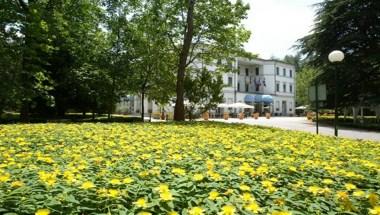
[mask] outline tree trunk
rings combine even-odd
[[[144,123],[144,103],[145,93],[146,92],[142,91],[141,96],[141,118]]]
[[[357,107],[355,106],[351,109],[353,109],[353,123],[356,124],[357,123],[358,115],[358,111],[359,111]]]
[[[174,115],[174,120],[177,121],[184,121],[185,119],[184,100],[184,79],[187,60],[189,53],[190,47],[192,42],[193,34],[193,16],[195,1],[197,0],[188,0],[187,22],[183,45],[182,48],[179,60],[177,75],[176,97],[176,101]]]

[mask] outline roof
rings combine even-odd
[[[273,59],[266,59],[258,58],[258,57],[250,59],[245,57],[239,57],[240,59],[248,61],[252,60],[256,60],[266,62],[280,63],[283,64],[295,67],[295,65],[288,63],[284,61]]]

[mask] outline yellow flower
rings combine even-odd
[[[330,185],[334,183],[335,182],[331,179],[324,179],[322,182],[323,184]]]
[[[119,195],[119,191],[115,189],[109,189],[108,192],[108,196],[114,198],[118,197]]]
[[[139,198],[136,202],[132,203],[135,204],[137,207],[142,208],[146,208],[147,207],[147,203],[145,199],[146,198]]]
[[[380,215],[380,206],[375,206],[374,208],[369,210],[369,214],[374,215]]]
[[[132,178],[128,177],[124,179],[123,178],[123,183],[128,184],[132,183],[134,180]]]
[[[337,198],[340,200],[345,200],[349,199],[348,194],[347,192],[343,191],[338,191],[337,194]]]
[[[139,212],[138,215],[153,215],[149,212],[141,211],[143,212]]]
[[[183,169],[179,168],[173,168],[172,173],[173,173],[177,175],[185,175],[186,173],[187,172]]]
[[[209,171],[208,173],[211,179],[216,181],[220,181],[222,177],[221,176],[220,174],[212,171]]]
[[[4,174],[6,175],[0,175],[0,182],[8,182],[6,181],[10,180],[10,178],[9,174]]]
[[[261,182],[263,187],[269,187],[273,186],[273,183],[271,181],[267,180]]]
[[[161,184],[155,189],[162,193],[163,192],[169,192],[169,186],[165,184]]]
[[[291,213],[286,211],[276,211],[272,212],[272,215],[291,215]]]
[[[255,200],[253,196],[249,193],[246,192],[241,195],[241,199],[245,202],[250,202]]]
[[[249,204],[244,207],[247,211],[254,213],[258,213],[261,209],[257,203],[255,202],[253,202]]]
[[[120,185],[121,183],[122,182],[118,179],[111,179],[109,183],[113,185]]]
[[[379,199],[378,195],[376,193],[372,193],[367,196],[367,197],[369,201],[370,205],[374,207],[377,206]]]
[[[201,174],[194,174],[193,179],[195,181],[202,181],[204,178],[205,177]]]
[[[345,186],[346,190],[350,191],[356,189],[357,188],[356,185],[350,183],[346,183]]]
[[[35,213],[35,215],[49,215],[50,214],[50,210],[48,209],[38,209]]]
[[[243,184],[239,186],[240,190],[245,191],[249,191],[252,189],[250,187],[244,184]]]
[[[169,201],[173,200],[173,198],[172,194],[168,191],[166,192],[161,192],[160,195],[160,199],[164,201]]]
[[[83,189],[87,189],[94,188],[95,187],[94,183],[90,181],[87,181],[85,182],[81,185],[82,190]]]
[[[316,195],[320,192],[320,191],[322,189],[317,186],[311,186],[308,188],[308,192],[313,193],[311,194]]]
[[[236,209],[235,208],[234,206],[230,205],[226,205],[222,207],[222,211],[218,214],[223,215],[231,215],[235,214]]]
[[[209,194],[209,195],[208,199],[212,200],[216,200],[216,199],[221,197],[219,197],[219,193],[216,191],[211,191]]]
[[[25,184],[21,181],[15,181],[11,183],[11,187],[21,187]]]
[[[363,191],[361,190],[357,190],[353,192],[353,196],[358,197],[363,197],[367,194]]]
[[[189,210],[189,215],[204,215],[203,210],[202,208],[198,207],[194,207]]]

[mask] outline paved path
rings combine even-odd
[[[228,123],[243,123],[251,125],[257,125],[275,127],[284,129],[295,130],[310,132],[315,134],[316,130],[315,123],[307,120],[306,117],[273,117],[270,119],[266,119],[265,117],[261,117],[256,120],[252,118],[248,118],[241,120],[235,118],[227,120],[219,119],[212,119],[210,120],[223,122]],[[347,138],[369,140],[380,141],[380,132],[369,131],[347,128],[338,128],[338,136]],[[319,134],[334,136],[334,128],[329,126],[321,125],[319,127]]]

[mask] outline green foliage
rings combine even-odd
[[[177,85],[176,106],[174,118],[179,121],[184,120],[184,113],[183,102],[185,69],[193,62],[200,58],[202,52],[202,59],[206,62],[214,62],[218,60],[224,60],[228,62],[226,65],[232,65],[233,57],[245,54],[243,48],[243,44],[248,41],[250,34],[243,26],[241,22],[246,18],[249,7],[239,0],[234,3],[228,0],[197,0],[181,1],[168,0],[163,1],[166,6],[167,10],[162,12],[166,19],[169,30],[167,34],[173,45],[173,50],[178,53],[177,68],[176,66],[177,76]]]
[[[302,70],[297,71],[296,82],[296,101],[297,105],[310,105],[309,96],[309,87],[314,86],[315,86],[315,79],[318,73],[316,70],[311,67],[305,66],[300,69]]]
[[[216,108],[217,105],[223,101],[223,90],[222,92],[224,86],[221,74],[211,72],[206,67],[201,69],[189,69],[185,78],[185,85],[184,83],[185,91],[185,97],[188,101],[186,109],[189,114],[191,120],[195,110],[199,109],[201,114],[211,109]]]
[[[241,20],[246,18],[248,6],[239,1],[233,3],[227,0],[194,0],[193,30],[188,41],[188,53],[181,54],[184,45],[185,33],[188,29],[186,9],[188,1],[160,0],[156,1],[118,0],[64,0],[60,1],[20,0],[6,0],[0,2],[0,53],[2,57],[0,61],[0,112],[6,109],[20,110],[21,116],[26,118],[31,113],[62,116],[69,110],[112,113],[114,107],[120,97],[130,94],[142,94],[162,105],[166,105],[175,93],[176,71],[184,70],[200,57],[200,50],[203,49],[202,59],[208,64],[221,60],[228,62],[218,66],[219,70],[230,71],[231,57],[244,54],[243,43],[248,40],[250,34],[242,27]]]
[[[326,0],[317,5],[317,13],[314,30],[310,35],[306,36],[299,41],[302,53],[307,55],[307,59],[310,65],[317,68],[321,71],[320,80],[324,81],[328,87],[329,96],[333,97],[335,85],[334,80],[334,71],[338,72],[338,81],[337,85],[338,89],[339,104],[343,106],[360,104],[360,97],[368,103],[372,102],[379,102],[375,99],[380,95],[380,56],[380,24],[380,2],[373,0],[348,0],[344,1],[334,0],[332,1]],[[334,65],[328,61],[328,56],[330,52],[337,49],[342,50],[345,54],[344,62]]]

